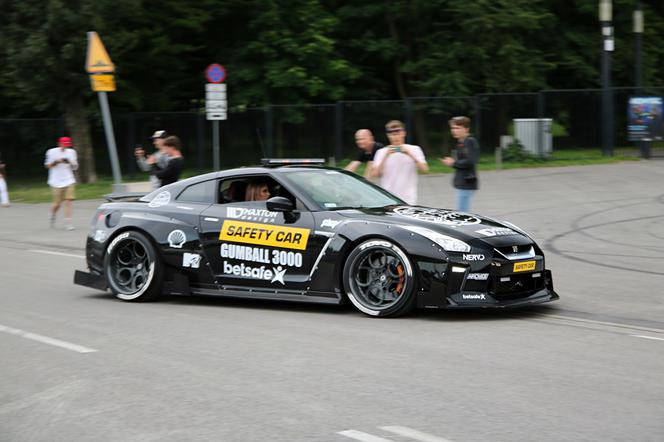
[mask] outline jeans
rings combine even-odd
[[[470,212],[470,202],[475,190],[471,189],[457,189],[457,210],[463,212]]]

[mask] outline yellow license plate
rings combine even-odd
[[[521,272],[534,270],[536,267],[536,261],[526,261],[522,262],[514,263],[513,272]]]

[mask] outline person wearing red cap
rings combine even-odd
[[[65,225],[67,230],[74,230],[71,219],[72,213],[72,202],[75,197],[75,186],[76,180],[73,172],[78,168],[77,156],[76,152],[72,147],[72,141],[70,137],[60,137],[58,141],[58,147],[52,148],[47,151],[44,165],[49,170],[48,183],[52,190],[53,198],[53,203],[50,218],[50,226],[54,228],[56,215],[60,205],[64,203],[64,207]]]
[[[0,157],[0,207],[9,207],[10,203],[5,178],[5,165]]]

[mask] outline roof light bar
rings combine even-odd
[[[262,158],[261,161],[261,165],[265,167],[271,167],[291,165],[325,165],[325,159],[321,158],[288,158],[284,159],[280,158]]]

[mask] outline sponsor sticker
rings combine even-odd
[[[463,254],[463,260],[468,261],[482,261],[485,259],[485,255],[483,254]]]
[[[274,212],[264,209],[253,208],[231,207],[227,207],[227,218],[238,219],[252,221],[257,221],[265,223],[274,223],[277,216],[278,216],[278,212]]]
[[[514,235],[518,233],[508,228],[486,228],[482,229],[476,231],[476,232],[488,237]]]
[[[474,280],[483,281],[488,279],[488,273],[470,273],[467,277],[468,280]]]
[[[278,282],[285,286],[284,277],[287,270],[280,266],[269,269],[263,265],[259,267],[248,266],[243,263],[234,265],[224,260],[223,265],[223,273],[227,275],[270,281],[271,283]]]
[[[183,256],[182,266],[184,267],[195,268],[195,269],[199,268],[201,259],[201,255],[197,254],[189,253],[184,253]]]
[[[486,300],[486,298],[485,294],[477,293],[467,293],[469,294],[464,293],[463,295],[462,293],[462,299],[465,300]]]
[[[514,263],[513,270],[513,272],[521,272],[534,270],[536,267],[536,261],[522,261],[524,262],[520,262]]]
[[[171,196],[170,192],[166,191],[163,191],[158,194],[153,199],[148,205],[153,208],[159,207],[170,203]]]
[[[453,227],[478,224],[482,221],[476,217],[467,213],[452,211],[431,208],[409,207],[398,207],[393,210],[400,215],[424,221],[451,226]]]
[[[95,233],[94,237],[94,241],[101,243],[102,243],[106,240],[107,234],[108,233],[104,230],[96,230]]]
[[[301,267],[303,262],[302,253],[298,252],[279,250],[272,250],[263,248],[253,247],[229,243],[222,243],[220,247],[220,256],[223,258],[235,259],[245,261],[255,262],[293,267]]]
[[[170,247],[177,248],[181,248],[186,241],[186,237],[185,233],[181,230],[174,230],[169,234],[167,239]]]
[[[225,220],[220,231],[219,240],[226,241],[254,244],[284,248],[305,250],[307,245],[310,230],[305,228],[299,228],[238,221]]]
[[[330,218],[323,220],[321,224],[321,228],[328,227],[332,229],[334,229],[337,225],[341,223],[342,222],[338,220],[328,219]]]

